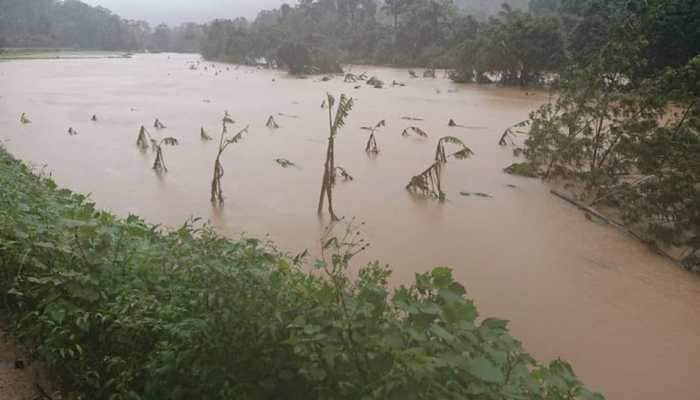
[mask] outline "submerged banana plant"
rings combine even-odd
[[[526,133],[519,131],[513,131],[517,128],[521,128],[529,125],[530,121],[526,120],[515,124],[507,128],[504,132],[499,140],[498,144],[501,146],[505,146],[509,144],[515,145],[514,137],[515,138],[517,133]]]
[[[165,163],[162,149],[164,145],[175,146],[179,144],[178,140],[173,137],[167,137],[158,141],[151,138],[151,145],[156,153],[156,157],[152,168],[158,172],[167,172],[168,170]]]
[[[443,167],[450,157],[459,160],[467,159],[474,154],[462,141],[457,138],[451,136],[447,136],[439,139],[435,157],[435,162],[425,170],[419,174],[411,178],[406,188],[409,192],[426,196],[443,201],[446,196],[442,189],[442,177]],[[454,144],[460,146],[461,149],[447,156],[445,151],[445,144]]]
[[[226,111],[222,120],[222,130],[219,145],[219,149],[215,161],[212,181],[211,186],[211,195],[210,199],[212,203],[222,205],[224,202],[221,180],[224,175],[224,169],[221,161],[221,157],[223,153],[229,145],[239,142],[243,137],[243,134],[248,132],[248,128],[247,126],[235,135],[229,138],[225,137],[228,132],[227,125],[236,123],[234,121]]]
[[[413,134],[420,137],[426,138],[428,137],[428,133],[420,128],[415,126],[412,126],[407,128],[402,132],[402,136],[407,137],[411,136]]]
[[[166,128],[166,127],[157,117],[154,122],[154,127],[157,129],[162,129]]]
[[[352,178],[346,170],[335,165],[334,154],[334,147],[335,139],[341,127],[345,125],[345,120],[351,111],[354,104],[353,99],[348,97],[344,94],[340,95],[335,112],[333,109],[336,103],[335,97],[327,93],[327,99],[323,101],[328,105],[329,127],[329,133],[328,142],[320,195],[317,212],[321,215],[324,204],[325,198],[328,197],[328,211],[333,221],[339,220],[333,209],[332,196],[332,190],[335,183],[336,174],[340,173],[342,177],[350,181]]]
[[[385,120],[381,120],[376,124],[374,126],[362,127],[362,129],[370,131],[370,135],[367,142],[365,150],[368,154],[379,154],[379,149],[376,140],[375,134],[378,129],[386,125]]]
[[[279,127],[274,118],[272,115],[270,115],[266,123],[266,127],[270,128],[271,129],[278,129]]]
[[[465,159],[474,154],[473,153],[472,150],[467,147],[461,140],[453,136],[445,136],[440,139],[437,146],[436,151],[435,158],[435,162],[446,163],[449,156],[458,159]],[[459,150],[449,155],[447,155],[445,148],[445,144],[453,144],[460,147]]]
[[[212,137],[207,134],[203,127],[201,127],[200,130],[200,136],[201,140],[206,141],[211,141],[212,139]]]
[[[139,148],[143,150],[144,150],[148,149],[149,145],[149,143],[152,139],[149,132],[146,129],[143,125],[140,128],[138,137],[136,143]]]

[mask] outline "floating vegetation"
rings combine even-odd
[[[222,130],[219,145],[219,149],[215,161],[212,181],[211,186],[211,195],[210,199],[212,203],[222,205],[224,202],[224,198],[222,189],[221,180],[224,175],[224,169],[221,161],[221,157],[223,153],[229,145],[237,143],[243,138],[243,134],[248,132],[248,125],[232,137],[228,138],[226,136],[228,130],[227,125],[235,123],[234,121],[226,111],[222,120]]]
[[[420,128],[415,126],[411,126],[403,130],[402,135],[402,136],[406,137],[411,136],[414,134],[420,137],[427,138],[428,138],[428,133]]]
[[[68,133],[70,136],[74,136],[78,134],[77,130],[76,130],[71,127],[69,127],[68,132]]]
[[[332,77],[330,76],[325,76],[321,78],[321,81],[326,82],[332,80]]]
[[[363,127],[360,129],[368,130],[370,131],[370,135],[367,142],[365,150],[368,154],[379,154],[379,149],[376,140],[375,134],[378,129],[386,125],[385,120],[382,120],[373,126]]]
[[[166,127],[157,117],[154,122],[154,128],[159,129],[165,129]]]
[[[357,81],[358,80],[357,76],[351,73],[347,73],[344,78],[344,82],[347,83],[353,83]]]
[[[163,153],[163,145],[171,146],[175,146],[179,144],[178,140],[173,137],[167,137],[158,141],[151,138],[151,144],[152,148],[156,151],[156,157],[152,168],[158,172],[167,172],[168,170],[165,163]]]
[[[206,141],[211,141],[212,139],[212,137],[208,135],[204,128],[202,126],[200,129],[200,136],[201,140]]]
[[[275,162],[284,168],[295,167],[296,167],[296,164],[286,159],[282,158],[278,158],[274,160]]]
[[[320,195],[317,212],[321,214],[326,196],[328,199],[328,210],[333,221],[339,220],[333,209],[332,198],[332,190],[335,183],[336,174],[339,172],[346,180],[353,180],[344,168],[336,166],[334,158],[334,142],[339,130],[345,124],[345,120],[352,109],[354,103],[352,98],[348,98],[345,94],[341,94],[335,113],[332,111],[336,101],[332,95],[327,94],[327,99],[323,102],[328,104],[329,128],[329,136]]]
[[[409,70],[408,73],[411,78],[418,78],[418,76],[415,71],[411,70]]]
[[[493,196],[489,194],[480,192],[466,192],[462,191],[461,190],[460,195],[467,197],[473,196],[487,198],[493,198]]]
[[[384,82],[373,76],[373,77],[366,81],[367,85],[373,86],[375,88],[379,89],[383,88]]]
[[[91,121],[96,122],[98,121],[97,115],[95,114],[93,114],[91,118]]]
[[[280,116],[294,119],[298,119],[299,117],[300,116],[288,114],[282,113],[278,113],[278,116]]]
[[[31,121],[26,114],[26,113],[23,112],[20,117],[20,121],[22,124],[26,124],[31,123]]]
[[[528,163],[514,163],[504,169],[504,172],[512,175],[516,175],[526,177],[534,178],[538,177],[538,172],[536,168],[532,164]]]
[[[434,69],[426,69],[423,74],[423,78],[436,78],[436,73]]]
[[[465,159],[469,157],[474,154],[472,150],[465,145],[461,140],[453,136],[445,136],[440,139],[436,148],[435,161],[442,163],[446,163],[449,157],[452,157],[460,160]],[[452,144],[460,147],[459,150],[449,155],[447,155],[445,148],[445,144]]]
[[[514,140],[516,136],[516,132],[519,133],[526,133],[521,131],[515,131],[516,128],[521,128],[529,125],[530,121],[526,120],[513,125],[507,128],[504,132],[499,140],[498,144],[501,146],[506,146],[510,143],[512,145],[516,145]]]
[[[406,86],[405,83],[399,82],[398,82],[395,80],[393,80],[392,83],[392,87],[398,86],[402,87]]]
[[[276,122],[273,116],[271,114],[268,119],[265,126],[271,129],[277,129],[280,127]]]
[[[138,136],[136,143],[139,148],[143,150],[147,150],[149,146],[149,142],[152,140],[150,134],[143,125],[140,128]]]

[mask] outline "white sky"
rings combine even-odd
[[[99,5],[109,9],[124,18],[133,19],[143,19],[154,25],[163,22],[172,25],[176,25],[183,22],[205,22],[217,18],[232,18],[243,16],[250,18],[255,17],[260,10],[279,7],[285,0],[81,0],[92,5]],[[286,2],[291,5],[296,3],[296,0],[287,0]]]

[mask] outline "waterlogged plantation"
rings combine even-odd
[[[249,386],[204,388],[215,396],[276,396],[275,391],[357,399],[358,393],[383,398],[417,392],[434,399],[450,392],[499,398],[509,387],[511,365],[530,365],[499,320],[475,319],[471,303],[461,298],[460,282],[483,315],[507,318],[512,332],[542,364],[560,357],[570,362],[583,383],[610,398],[657,399],[671,392],[674,398],[691,399],[696,394],[693,374],[700,366],[700,323],[698,307],[700,281],[621,232],[586,219],[583,213],[552,195],[542,181],[502,173],[504,168],[525,160],[513,154],[525,141],[527,115],[548,100],[548,93],[458,84],[423,72],[360,66],[345,68],[352,76],[404,85],[373,85],[343,75],[297,79],[283,72],[205,62],[192,55],[136,55],[130,59],[63,61],[22,61],[0,64],[3,92],[0,102],[0,138],[10,153],[52,176],[59,186],[90,195],[96,206],[126,218],[130,213],[174,230],[158,233],[136,218],[120,221],[78,205],[38,181],[27,187],[14,185],[3,217],[16,222],[47,208],[40,226],[55,226],[47,243],[59,250],[31,244],[39,262],[60,252],[67,262],[61,272],[32,269],[19,290],[27,299],[14,312],[46,311],[27,320],[27,338],[39,338],[56,322],[43,300],[49,287],[68,297],[60,324],[99,314],[106,315],[109,327],[88,319],[90,329],[117,329],[121,338],[151,338],[100,351],[104,343],[92,342],[80,351],[56,337],[57,347],[43,349],[76,371],[116,374],[116,386],[105,389],[85,378],[86,390],[125,390],[135,385],[157,398],[176,381],[190,389],[222,380],[223,371],[239,371]],[[108,296],[93,300],[60,291],[72,279],[89,281],[94,291],[111,290],[136,297],[106,304]],[[557,363],[545,371],[521,376],[545,387],[552,373],[573,384],[567,366]],[[331,234],[325,229],[334,218],[364,222],[353,225],[363,242],[346,239],[341,222]],[[192,215],[210,221],[215,231],[236,241],[225,240],[208,230],[178,229]],[[225,304],[236,304],[255,315],[234,338],[231,327],[242,325]],[[428,311],[449,319],[405,328],[407,337],[382,336],[424,318]],[[154,303],[143,302],[120,320],[116,309],[154,290]],[[222,348],[249,355],[258,365],[222,359]],[[163,328],[149,325],[140,318],[158,309],[169,322]],[[99,351],[114,353],[130,350],[107,367],[96,361]],[[7,160],[8,186],[26,173]],[[376,266],[359,271],[373,259],[390,264],[392,275]],[[316,257],[327,260],[312,277],[306,275]],[[566,398],[561,389],[539,391],[545,398]],[[354,254],[348,265],[333,263],[333,255]],[[134,232],[134,243],[119,242],[123,230]],[[465,345],[473,356],[468,364],[459,365]],[[272,238],[283,254],[261,244]],[[492,329],[508,343],[491,342]],[[452,301],[457,301],[458,320],[452,320]],[[154,359],[138,358],[157,347]],[[415,285],[392,296],[392,288]],[[269,360],[282,360],[270,372]],[[484,341],[498,348],[482,351]],[[242,233],[262,240],[239,239]],[[133,245],[134,259],[124,256]],[[208,362],[193,358],[206,353]],[[67,126],[80,134],[66,135]],[[22,112],[31,123],[20,123]],[[136,265],[153,265],[141,272]]]

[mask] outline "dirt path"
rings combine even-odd
[[[0,400],[34,400],[49,399],[56,400],[61,399],[60,395],[54,393],[49,382],[46,370],[41,363],[36,362],[30,363],[29,358],[13,340],[7,336],[5,331],[0,326]],[[47,393],[42,394],[39,387]]]

